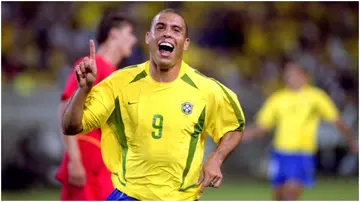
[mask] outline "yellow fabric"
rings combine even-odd
[[[177,79],[169,83],[160,83],[153,80],[149,73],[149,61],[142,64],[119,70],[93,88],[86,100],[83,119],[83,132],[89,131],[93,128],[101,127],[102,131],[101,145],[103,158],[106,165],[113,174],[112,179],[115,187],[132,197],[141,200],[195,200],[199,198],[198,192],[200,187],[195,185],[198,179],[202,166],[205,138],[206,134],[210,134],[217,144],[226,132],[237,130],[241,131],[244,129],[245,119],[236,95],[230,90],[215,80],[205,77],[183,62]]]
[[[276,126],[274,145],[275,149],[286,152],[297,152],[314,153],[317,148],[316,132],[320,118],[332,122],[336,121],[339,115],[335,105],[325,92],[315,87],[307,86],[297,92],[291,91],[288,88],[275,93],[267,100],[257,115],[257,124],[261,127],[268,130],[275,126]]]

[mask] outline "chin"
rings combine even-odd
[[[158,57],[155,59],[155,63],[159,66],[166,66],[171,65],[171,60],[168,58]]]
[[[160,60],[157,64],[161,71],[167,71],[173,67],[174,65],[170,62],[172,61],[164,61]]]
[[[172,65],[170,62],[159,62],[158,65],[162,70],[169,69],[173,66]]]

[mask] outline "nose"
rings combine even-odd
[[[168,28],[166,28],[163,33],[163,36],[166,38],[170,38],[171,36],[171,30]]]

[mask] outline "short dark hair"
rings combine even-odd
[[[187,39],[188,35],[188,31],[189,31],[187,22],[186,21],[182,14],[178,11],[174,9],[168,8],[169,9],[165,9],[159,12],[156,16],[160,14],[167,13],[172,13],[177,15],[181,17],[183,20],[185,24],[185,36]],[[152,20],[150,25],[150,29],[152,28],[155,17]]]
[[[99,45],[103,43],[107,40],[109,34],[112,28],[120,28],[125,25],[129,25],[134,27],[135,25],[134,21],[125,15],[125,14],[120,12],[108,11],[103,16],[98,26],[96,37],[96,39]]]

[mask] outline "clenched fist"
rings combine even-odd
[[[95,53],[96,53],[95,49],[95,45],[93,40],[90,40],[90,58],[86,57],[80,64],[75,67],[75,70],[76,78],[78,82],[80,89],[84,90],[85,92],[89,92],[91,89],[93,85],[96,80],[97,70],[95,58]]]

